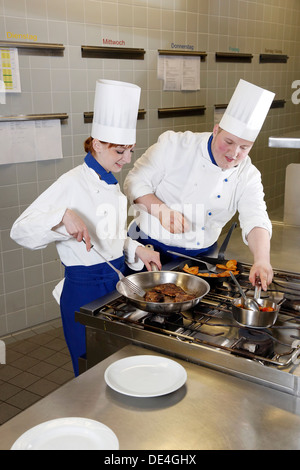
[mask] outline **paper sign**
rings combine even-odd
[[[0,123],[0,164],[4,164],[26,162],[44,160],[58,159],[63,158],[62,152],[61,131],[61,125],[60,120],[41,120],[39,121],[17,121]]]
[[[181,89],[181,59],[175,56],[165,57],[164,64],[164,77],[163,75],[164,83],[164,90],[168,90],[173,91]]]
[[[16,48],[2,48],[0,51],[0,79],[4,84],[6,92],[17,93],[21,92],[21,88],[19,68],[18,51]]]
[[[168,56],[158,55],[157,74],[157,78],[164,81],[163,89],[166,91],[172,91],[189,90],[194,91],[200,89],[200,57],[194,56],[188,56],[184,57],[180,56]]]
[[[189,56],[182,59],[182,81],[181,90],[200,90],[200,57]]]

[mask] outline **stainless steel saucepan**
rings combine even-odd
[[[201,299],[203,297],[209,292],[210,288],[209,284],[204,280],[200,278],[186,273],[169,271],[150,271],[146,272],[139,272],[126,277],[135,284],[139,286],[145,291],[151,290],[155,286],[160,284],[173,283],[182,288],[186,293],[196,296],[193,299],[182,302],[166,302],[162,303],[158,302],[151,302],[147,301],[133,293],[123,282],[119,281],[116,286],[117,291],[127,299],[132,304],[138,308],[145,311],[158,314],[162,316],[168,316],[173,313],[177,313],[185,311],[197,305]]]
[[[257,299],[257,303],[265,310],[253,310],[244,308],[240,306],[242,303],[242,298],[237,298],[232,301],[232,310],[233,318],[242,326],[250,328],[268,328],[274,325],[277,319],[280,308],[280,304],[267,299]]]

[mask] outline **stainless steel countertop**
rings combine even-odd
[[[298,273],[300,273],[300,226],[287,225],[280,221],[272,221],[273,231],[271,241],[271,263],[274,269],[283,270]],[[248,246],[245,245],[242,239],[241,230],[238,226],[233,232],[226,250],[225,255],[226,259],[230,259],[234,258],[241,262],[252,264],[253,262],[253,258]],[[218,245],[220,245],[225,237],[225,235],[221,235]]]
[[[104,370],[113,362],[122,358],[137,354],[157,354],[136,346],[128,346],[47,396],[0,427],[0,450],[9,449],[18,437],[28,429],[47,420],[64,417],[84,417],[97,420],[109,426],[118,436],[121,450],[144,450],[233,449],[300,449],[300,398],[201,366],[177,359],[187,370],[187,383],[181,389],[168,395],[154,398],[134,398],[125,396],[111,390],[104,381]],[[273,222],[273,232],[271,254],[271,260],[274,268],[300,273],[299,249],[300,227],[286,226],[281,221]],[[248,248],[242,241],[240,228],[236,228],[233,233],[225,254],[227,259],[232,257],[247,263],[252,263],[252,256]]]
[[[152,398],[133,398],[118,393],[109,388],[104,381],[104,371],[111,363],[122,358],[138,354],[157,354],[136,346],[127,346],[80,376],[74,379],[1,426],[0,431],[0,450],[9,449],[18,437],[27,430],[36,425],[51,419],[66,417],[84,417],[100,421],[111,428],[119,438],[120,450],[209,450],[266,449],[275,450],[300,449],[300,399],[293,396],[216,371],[181,360],[176,360],[185,367],[187,374],[187,383],[178,390],[168,395]]]
[[[273,136],[269,137],[269,147],[280,148],[290,148],[299,149],[300,147],[300,130],[288,133],[281,136]]]

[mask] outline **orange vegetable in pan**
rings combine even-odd
[[[234,276],[235,275],[239,274],[239,271],[236,269],[237,265],[237,261],[235,260],[230,260],[225,264],[227,265],[216,264],[216,267],[225,271],[218,273],[200,272],[199,274],[199,267],[194,266],[190,267],[186,263],[182,270],[188,273],[196,275],[203,277],[217,278],[228,277],[230,276],[229,271],[229,270],[233,272]]]
[[[220,264],[216,264],[216,266],[218,269],[222,269],[227,270],[227,267],[224,265]]]
[[[260,305],[259,310],[259,311],[266,312],[273,312],[275,309],[271,307],[261,307]],[[236,307],[240,308],[244,308],[245,310],[245,306],[242,304],[237,304]]]
[[[197,275],[199,271],[199,267],[195,266],[196,267],[188,267],[189,271],[187,271],[191,274]]]

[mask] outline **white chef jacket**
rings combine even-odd
[[[266,211],[266,207],[260,173],[252,163],[249,155],[236,167],[224,170],[212,163],[208,150],[208,143],[211,133],[174,132],[168,131],[160,136],[157,143],[150,147],[142,157],[138,159],[133,168],[128,174],[124,184],[124,191],[132,205],[136,198],[153,193],[168,206],[183,213],[190,223],[190,230],[182,234],[172,234],[163,228],[157,218],[142,210],[137,212],[135,221],[141,230],[152,238],[167,245],[190,249],[199,249],[206,248],[215,243],[219,236],[223,227],[234,215],[238,209],[243,239],[247,245],[247,235],[255,227],[262,227],[272,233],[272,226]]]
[[[107,259],[111,261],[125,255],[125,260],[133,270],[141,270],[145,264],[134,254],[139,243],[127,237],[126,225],[127,221],[127,200],[120,190],[119,184],[108,184],[99,178],[96,172],[83,163],[63,175],[35,200],[21,215],[15,222],[11,230],[11,238],[24,247],[34,250],[44,248],[51,242],[55,242],[58,253],[62,262],[66,266],[82,265],[87,266],[103,263],[102,259],[93,250],[87,252],[85,243],[80,243],[68,233],[63,225],[59,225],[67,208],[73,210],[82,218],[86,225],[95,248]]]

